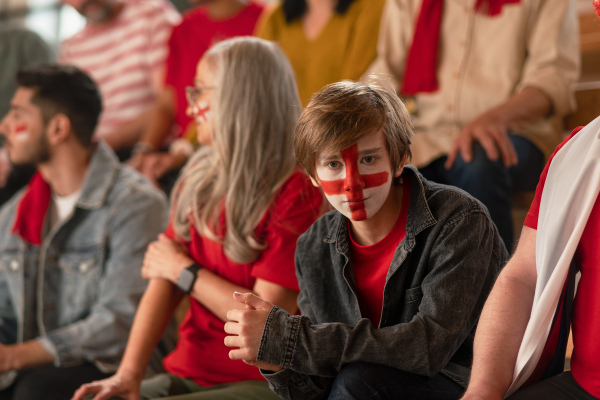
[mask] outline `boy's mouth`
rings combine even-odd
[[[357,209],[365,208],[364,207],[364,205],[365,201],[369,199],[371,197],[367,197],[367,198],[358,199],[354,200],[347,200],[346,202],[349,206],[349,208],[353,211]]]

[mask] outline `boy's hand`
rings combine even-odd
[[[281,367],[256,361],[259,347],[263,331],[267,317],[273,305],[269,302],[251,293],[243,293],[234,292],[234,299],[239,302],[245,305],[245,309],[235,309],[227,311],[227,317],[229,321],[225,325],[224,329],[226,333],[234,335],[226,337],[224,342],[226,346],[239,348],[229,352],[229,357],[234,360],[240,359],[249,364],[267,370],[274,371],[278,371],[282,369]]]

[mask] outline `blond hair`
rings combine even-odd
[[[295,128],[294,146],[295,156],[311,177],[316,178],[316,158],[320,152],[334,153],[351,146],[364,136],[382,130],[387,144],[393,169],[398,168],[406,156],[409,160],[411,156],[410,146],[413,128],[409,113],[391,85],[382,79],[372,76],[365,82],[343,81],[328,85],[315,94],[301,115]]]
[[[235,262],[244,263],[254,261],[265,247],[262,238],[254,236],[256,229],[280,187],[297,167],[293,154],[293,130],[301,109],[299,97],[291,67],[286,57],[276,44],[257,38],[244,37],[222,41],[210,49],[203,58],[207,62],[215,77],[215,91],[211,106],[215,121],[210,146],[204,146],[193,155],[175,185],[172,196],[173,211],[172,216],[174,232],[188,241],[190,225],[193,224],[199,234],[221,243],[226,256]],[[220,218],[224,210],[226,225],[225,232],[220,231]]]

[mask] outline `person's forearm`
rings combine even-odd
[[[474,348],[474,359],[469,388],[469,392],[476,393],[482,393],[503,397],[511,383],[515,364],[519,348],[528,322],[533,300],[533,293],[523,283],[509,277],[500,276],[484,308],[476,334]]]
[[[125,372],[141,380],[152,355],[154,349],[161,337],[183,295],[174,285],[166,281],[158,279],[151,279],[147,289],[143,296],[136,314],[122,362],[119,368],[119,372]]]
[[[470,382],[467,391],[468,395],[482,395],[486,398],[502,398],[506,392],[512,380],[515,363],[522,339],[530,316],[535,290],[536,275],[535,270],[535,230],[525,227],[522,234],[516,253],[500,275],[483,309],[475,336],[474,349],[474,358]]]
[[[161,93],[159,97],[151,109],[151,113],[148,117],[148,122],[138,141],[141,143],[147,144],[156,150],[160,150],[164,144],[165,139],[171,130],[174,120],[174,115],[175,111],[173,104],[175,96],[172,90],[173,89],[165,88]]]
[[[224,322],[228,322],[227,312],[232,309],[240,309],[240,305],[232,296],[234,292],[246,293],[251,292],[264,299],[279,306],[292,314],[296,312],[297,308],[296,300],[297,292],[282,287],[259,279],[251,290],[250,289],[231,282],[202,267],[197,273],[196,280],[190,294],[195,299]],[[188,263],[182,260],[180,265],[172,270],[168,280],[175,284],[183,269],[192,263],[190,258]]]
[[[24,343],[7,346],[7,354],[5,366],[3,368],[4,371],[15,370],[20,370],[51,363],[55,361],[53,356],[36,340],[32,340]]]
[[[526,87],[514,95],[505,102],[488,112],[494,114],[500,119],[505,121],[505,125],[510,129],[515,129],[527,124],[535,122],[551,114],[552,110],[552,104],[550,98],[541,90],[534,87]]]

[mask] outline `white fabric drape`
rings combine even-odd
[[[547,340],[561,293],[568,274],[570,264],[600,189],[600,116],[570,139],[555,156],[549,169],[541,200],[537,230],[536,253],[537,282],[531,316],[522,341],[514,371],[513,380],[507,395],[517,390],[529,377],[535,369]]]

